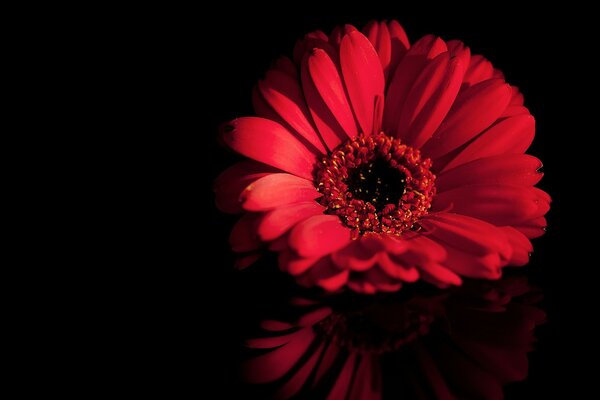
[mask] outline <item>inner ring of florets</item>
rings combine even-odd
[[[317,188],[322,195],[319,202],[327,208],[327,213],[338,215],[344,224],[353,229],[354,239],[367,232],[399,234],[404,231],[414,229],[419,218],[428,213],[435,191],[435,176],[431,171],[431,159],[422,159],[418,150],[404,144],[398,139],[380,133],[367,137],[362,135],[346,142],[321,161],[317,168],[316,179]]]

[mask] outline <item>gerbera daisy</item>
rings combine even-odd
[[[254,89],[253,102],[257,116],[237,119],[223,125],[221,136],[227,146],[249,159],[232,166],[218,177],[215,186],[217,206],[224,212],[243,214],[231,233],[232,250],[241,254],[238,267],[248,266],[265,248],[279,253],[279,267],[297,278],[298,283],[334,291],[346,286],[360,293],[398,290],[403,284],[421,279],[441,287],[461,284],[461,277],[499,279],[502,267],[526,265],[533,248],[529,239],[543,235],[551,197],[534,186],[542,177],[540,160],[524,154],[534,138],[535,124],[518,89],[506,83],[501,72],[482,56],[470,54],[470,49],[458,40],[445,41],[429,34],[411,45],[399,22],[370,22],[361,33],[352,26],[337,27],[329,36],[319,30],[308,34],[294,46],[293,60],[285,57],[278,60]]]
[[[527,353],[532,350],[535,327],[545,321],[545,313],[534,305],[541,299],[540,292],[529,286],[525,277],[512,277],[495,282],[471,281],[462,287],[431,295],[415,294],[408,297],[397,296],[374,302],[346,298],[317,301],[305,299],[294,299],[285,311],[286,318],[263,320],[261,334],[246,341],[246,346],[251,349],[242,369],[244,381],[265,398],[377,399],[381,398],[490,399],[503,399],[503,385],[525,379],[528,371]]]

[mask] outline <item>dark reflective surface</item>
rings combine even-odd
[[[241,378],[244,392],[254,398],[285,398],[378,399],[383,398],[426,399],[503,399],[503,386],[526,378],[528,371],[528,353],[533,349],[536,327],[545,321],[545,314],[537,305],[541,298],[541,291],[531,286],[525,276],[512,276],[495,282],[471,281],[459,288],[441,291],[422,286],[393,295],[367,297],[348,294],[331,298],[301,295],[263,295],[263,307],[257,308],[262,317],[248,319],[253,327],[246,336],[241,364]]]

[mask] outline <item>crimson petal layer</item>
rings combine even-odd
[[[353,31],[344,36],[340,45],[340,62],[345,84],[349,94],[354,113],[365,135],[371,134],[375,125],[380,126],[383,109],[385,83],[383,71],[377,53],[367,38],[358,31]],[[381,104],[378,109],[376,105],[377,101]],[[377,116],[375,110],[379,110]]]
[[[237,152],[247,157],[282,170],[307,179],[312,179],[312,173],[316,160],[315,155],[310,151],[287,130],[278,123],[263,118],[249,117],[235,119],[222,128],[221,138],[228,146]]]

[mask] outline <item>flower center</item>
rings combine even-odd
[[[322,195],[319,202],[327,208],[328,213],[338,215],[344,224],[353,229],[354,239],[366,232],[398,234],[414,228],[417,220],[428,212],[435,192],[435,176],[430,170],[432,162],[428,159],[421,159],[419,151],[401,143],[399,139],[392,138],[382,133],[368,137],[360,136],[345,143],[322,161],[317,170],[316,177],[317,188]]]

